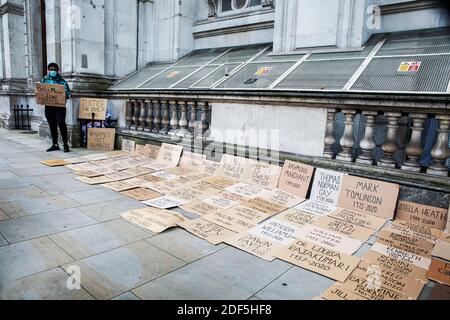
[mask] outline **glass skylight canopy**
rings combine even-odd
[[[442,28],[421,31],[374,35],[361,50],[345,51],[324,51],[312,50],[289,54],[273,54],[271,44],[202,50],[195,51],[186,57],[175,63],[153,64],[119,82],[110,89],[120,91],[141,90],[196,90],[200,89],[231,90],[261,90],[266,89],[288,91],[339,91],[372,92],[425,93],[450,93],[450,28]]]

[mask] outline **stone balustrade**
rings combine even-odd
[[[346,109],[339,112],[343,114],[339,118],[337,109],[328,109],[327,126],[325,137],[324,157],[330,159],[346,162],[355,162],[359,164],[382,167],[445,177],[449,176],[448,160],[450,156],[449,139],[450,115],[435,115],[416,113],[361,111]],[[356,123],[356,114],[360,114],[358,127],[360,127],[362,138],[357,140],[354,130]],[[376,143],[375,139],[382,140],[382,144]],[[428,145],[428,150],[424,147]]]

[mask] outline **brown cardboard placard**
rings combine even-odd
[[[265,188],[272,189],[277,187],[279,178],[281,173],[281,169],[279,166],[271,165],[259,162],[250,163],[244,172],[243,181],[252,184],[260,186]]]
[[[298,240],[298,241],[277,253],[276,257],[280,259],[306,269],[320,274],[332,279],[343,282],[347,279],[360,262],[360,258],[355,257],[344,254],[322,246],[307,242],[308,241]]]
[[[225,191],[236,194],[243,197],[248,198],[254,198],[262,195],[262,194],[267,190],[263,188],[258,186],[245,183],[238,183],[236,184],[231,186],[225,189]]]
[[[423,247],[417,246],[404,242],[395,240],[391,238],[379,237],[377,241],[378,242],[384,245],[395,248],[418,255],[430,258],[431,256],[431,250]]]
[[[130,179],[136,177],[137,175],[133,173],[130,173],[122,171],[123,172],[118,172],[106,175],[105,176],[105,177],[110,179],[113,181],[118,181]]]
[[[224,227],[228,229],[239,233],[247,231],[253,228],[260,222],[267,219],[268,217],[260,212],[243,206],[236,206],[226,210],[216,210],[215,212],[211,212],[204,216],[203,219]]]
[[[136,189],[137,187],[133,184],[128,183],[123,181],[115,181],[117,182],[112,182],[104,184],[102,184],[102,186],[111,190],[118,192],[127,191],[127,190]]]
[[[311,193],[310,200],[319,202],[326,203],[336,206],[338,205],[339,198],[343,177],[347,174],[338,172],[317,168],[315,172],[314,180],[313,180]]]
[[[425,285],[424,281],[417,280],[405,275],[400,274],[387,269],[382,268],[378,265],[362,260],[358,266],[351,274],[361,279],[365,279],[375,284],[404,295],[409,298],[416,299],[419,297]]]
[[[369,279],[366,279],[358,277],[353,274],[351,274],[346,281],[339,285],[354,293],[364,297],[370,300],[408,300],[408,297],[402,294],[392,290],[384,287],[374,282]]]
[[[210,174],[210,176],[203,179],[202,181],[225,189],[237,183],[236,180],[225,178],[227,177],[217,176],[211,176]]]
[[[270,240],[266,238],[246,233],[241,233],[225,240],[225,244],[226,243],[234,247],[258,257],[267,261],[273,261],[278,252],[283,249],[283,246]]]
[[[195,182],[193,183],[189,183],[184,186],[180,187],[168,192],[168,195],[172,196],[177,198],[186,200],[187,202],[190,201],[219,193],[221,190],[211,185],[201,182]]]
[[[240,181],[242,181],[250,168],[251,163],[252,164],[256,162],[245,158],[232,156],[227,154],[224,154],[221,161],[220,166],[216,174],[222,176]]]
[[[440,240],[445,242],[450,243],[450,233],[442,232],[440,239]]]
[[[169,209],[177,207],[186,203],[187,201],[183,199],[176,198],[172,196],[161,196],[163,197],[156,198],[143,202],[146,205],[157,208],[162,209]]]
[[[136,144],[135,150],[134,153],[138,155],[145,155],[145,145],[140,144]]]
[[[406,261],[399,260],[395,258],[370,250],[366,252],[362,258],[370,263],[372,263],[380,266],[381,268],[389,270],[399,274],[411,277],[411,278],[427,282],[426,277],[427,270],[416,266],[413,264]]]
[[[150,174],[152,175],[161,178],[163,180],[172,180],[179,179],[179,176],[175,174],[173,174],[165,170],[161,171],[155,172]]]
[[[35,86],[36,102],[38,105],[58,107],[62,107],[65,108],[66,102],[66,94],[64,85],[50,84],[36,83]]]
[[[386,219],[363,213],[343,208],[337,208],[336,210],[329,214],[329,217],[351,223],[368,228],[379,231],[385,224],[387,222]]]
[[[322,297],[326,300],[333,300],[348,301],[365,300],[369,300],[343,287],[338,284],[334,284],[325,291],[322,293]]]
[[[324,203],[315,201],[307,200],[294,207],[294,209],[309,213],[314,214],[318,216],[327,216],[332,212],[337,209],[336,208],[333,204]]]
[[[92,114],[95,113],[94,120],[101,121],[105,120],[106,118],[107,100],[105,99],[84,98],[80,98],[79,119],[92,120]]]
[[[265,199],[260,197],[256,197],[256,198],[249,199],[242,202],[243,205],[253,209],[261,212],[269,216],[271,216],[279,213],[288,209],[288,207]]]
[[[417,232],[413,230],[403,226],[394,223],[382,229],[384,230],[402,235],[403,236],[424,240],[434,243],[439,239],[434,236],[425,234],[420,232]]]
[[[219,244],[232,237],[236,235],[236,233],[223,227],[202,219],[196,219],[177,224],[182,228],[198,237],[203,239],[215,245]]]
[[[189,169],[195,171],[203,171],[203,161],[206,160],[206,155],[196,153],[188,152],[185,151],[179,162],[179,167]]]
[[[89,170],[75,170],[72,172],[76,175],[90,178],[102,176],[104,174]]]
[[[297,196],[301,198],[306,198],[311,182],[312,176],[314,172],[314,167],[291,161],[286,160],[281,173],[278,186],[279,189],[286,191]]]
[[[124,219],[132,223],[150,231],[157,234],[162,232],[170,228],[176,227],[178,223],[180,223],[186,220],[186,218],[179,214],[171,211],[152,208],[146,208],[142,209],[138,209],[129,211],[120,215]]]
[[[91,185],[97,185],[107,183],[115,181],[105,176],[101,176],[99,177],[95,177],[91,178],[87,177],[75,177],[75,179],[84,183]]]
[[[450,262],[441,260],[442,259],[433,258],[430,267],[428,271],[427,278],[440,283],[450,286]]]
[[[328,230],[342,234],[361,241],[365,242],[376,232],[372,229],[356,225],[351,223],[336,219],[328,217],[320,217],[315,224],[315,225]]]
[[[302,227],[307,224],[313,224],[320,218],[316,215],[308,213],[295,209],[289,209],[279,214],[274,217],[275,219],[285,221],[297,227]]]
[[[110,151],[114,151],[116,129],[102,128],[88,128],[88,147],[87,145],[88,150]]]
[[[57,159],[55,160],[44,160],[39,162],[47,166],[52,167],[57,167],[64,166],[69,164],[68,162],[64,160]]]
[[[272,190],[268,190],[263,193],[260,197],[274,203],[285,206],[291,208],[305,201],[305,199],[301,198],[282,190],[278,189],[274,189]]]
[[[412,223],[400,220],[395,220],[392,224],[393,226],[397,226],[405,228],[420,233],[433,237],[437,239],[441,237],[442,232],[440,230],[433,228],[420,224]]]
[[[203,180],[210,177],[210,175],[204,172],[193,172],[185,174],[184,173],[183,177],[193,182],[203,182],[207,183]]]
[[[122,151],[133,154],[135,151],[136,146],[136,142],[131,140],[126,139],[122,139]]]
[[[165,170],[176,167],[172,163],[166,162],[155,161],[144,165],[141,166],[154,170],[155,171],[160,171]]]
[[[432,252],[432,255],[433,257],[448,261],[450,262],[450,243],[442,241],[438,241],[435,246]]]
[[[298,239],[321,245],[346,254],[352,255],[359,250],[363,243],[362,241],[354,239],[310,224],[307,224],[300,228],[294,233],[294,237]]]
[[[434,246],[434,242],[432,242],[418,238],[412,237],[407,235],[403,235],[395,232],[390,231],[386,229],[384,229],[379,232],[378,240],[385,239],[388,241],[394,241],[399,242],[421,248],[424,250],[431,252],[432,251]]]
[[[399,201],[397,208],[396,216],[398,219],[413,223],[426,225],[426,226],[434,228],[441,230],[445,229],[447,220],[448,210],[436,207],[428,206],[410,202],[404,201]]]
[[[203,201],[198,199],[195,199],[185,204],[180,206],[180,208],[186,211],[202,216],[210,214],[221,211],[223,211],[223,209],[204,202]]]
[[[375,180],[361,178],[353,176],[344,176],[339,199],[339,207],[374,215],[386,219],[392,219],[394,216],[399,190],[399,185]]]
[[[426,257],[414,254],[394,247],[390,247],[386,245],[377,242],[372,246],[371,250],[395,259],[410,263],[420,268],[427,269],[430,267],[431,259]]]
[[[144,180],[148,182],[160,182],[165,180],[163,179],[150,174],[146,174],[146,175],[139,176],[139,179]]]
[[[254,228],[248,231],[248,233],[255,235],[259,237],[267,238],[273,241],[282,245],[288,245],[294,242],[295,240],[294,236],[298,230],[297,226],[292,225],[285,221],[272,218],[272,219],[265,221]]]
[[[194,173],[192,170],[185,168],[175,167],[171,167],[173,168],[165,169],[164,172],[165,172],[173,175],[180,176],[186,175]]]
[[[174,167],[178,166],[181,156],[183,152],[183,146],[169,144],[163,143],[160,149],[160,152],[157,159],[160,162],[164,162],[172,164]]]
[[[242,199],[242,198],[234,194],[223,191],[217,194],[203,198],[202,201],[203,202],[212,206],[214,206],[220,208],[224,210],[230,209],[232,207],[236,206],[241,203]]]
[[[145,188],[136,188],[138,189],[127,190],[129,191],[120,192],[121,194],[133,199],[140,201],[146,201],[151,200],[157,198],[161,196],[161,194]]]
[[[202,166],[202,170],[207,173],[211,175],[219,175],[221,166],[221,163],[213,161],[208,160],[204,160]]]
[[[144,147],[144,155],[150,158],[155,160],[158,158],[160,151],[160,146],[150,145],[152,144],[146,144]]]
[[[448,286],[443,284],[437,283],[433,289],[430,298],[430,300],[450,300],[450,286]]]
[[[167,194],[173,191],[174,189],[179,188],[183,185],[187,184],[190,182],[188,180],[180,177],[180,178],[172,180],[164,180],[157,182],[148,182],[147,186],[146,187],[162,194]]]

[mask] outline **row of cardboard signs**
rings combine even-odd
[[[283,168],[243,158],[225,155],[220,163],[207,160],[204,156],[183,151],[181,146],[165,144],[160,148],[152,145],[138,146],[132,141],[124,140],[122,151],[65,160],[51,160],[43,163],[53,166],[65,165],[74,171],[78,180],[90,184],[98,184],[145,203],[149,208],[132,210],[121,215],[126,220],[157,233],[178,226],[213,244],[226,243],[268,261],[278,258],[339,282],[322,294],[324,299],[417,299],[428,278],[450,285],[450,271],[448,235],[444,230],[450,226],[448,210],[402,201],[397,204],[399,185],[351,176],[286,160]],[[379,231],[378,240],[362,258],[352,256]],[[178,213],[168,210],[176,207],[195,214],[200,218],[190,220]],[[397,220],[386,226],[387,220],[392,220],[397,213]],[[310,200],[305,200],[310,189]]]

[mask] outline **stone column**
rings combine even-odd
[[[356,162],[362,164],[367,164],[371,165],[374,163],[373,152],[376,146],[374,139],[374,131],[375,119],[378,113],[375,111],[363,111],[362,114],[366,116],[366,121],[364,138],[361,140],[360,145],[362,152],[357,158]]]
[[[407,159],[402,166],[400,170],[415,172],[421,172],[421,166],[419,160],[422,155],[424,150],[421,142],[422,138],[422,134],[424,130],[424,125],[427,115],[423,114],[411,114],[410,116],[412,120],[411,135],[410,141],[406,147],[405,150],[407,157]]]
[[[139,130],[142,131],[144,131],[146,126],[147,108],[147,107],[144,100],[142,100],[138,102],[140,106],[139,126]]]
[[[355,138],[354,140],[353,134],[354,118],[356,114],[356,110],[344,110],[343,112],[345,116],[345,127],[343,136],[340,141],[340,145],[342,146],[342,151],[337,155],[336,159],[341,161],[352,162],[353,158],[352,149],[355,143]]]
[[[140,105],[138,101],[137,100],[133,100],[133,110],[132,123],[131,130],[137,130],[139,126],[140,107]]]
[[[200,108],[201,114],[201,119],[199,125],[199,135],[201,131],[201,133],[202,137],[205,133],[209,128],[209,124],[207,119],[208,113],[208,107],[209,107],[208,103],[202,102],[198,102],[198,107]]]
[[[378,166],[392,168],[396,168],[396,161],[394,157],[398,149],[397,140],[396,142],[397,136],[397,132],[399,127],[398,125],[398,121],[401,116],[401,113],[387,112],[385,114],[388,120],[388,126],[387,124],[388,129],[386,138],[382,148],[384,152],[384,157],[378,162]]]
[[[450,119],[450,115],[440,115],[435,118],[440,121],[440,127],[438,130],[438,135],[436,143],[434,147],[431,152],[431,155],[434,161],[434,164],[428,168],[427,173],[433,175],[435,175],[447,177],[449,171],[446,165],[446,161],[450,156],[449,141],[448,134],[449,136]]]
[[[328,109],[327,120],[327,126],[326,131],[325,142],[324,157],[329,159],[333,159],[335,156],[333,149],[334,144],[336,143],[336,139],[334,135],[334,126],[336,111],[336,109]]]
[[[132,123],[133,105],[131,101],[127,101],[126,104],[126,128],[129,129],[131,128],[132,124]]]
[[[147,115],[146,119],[146,123],[145,132],[151,132],[153,128],[154,117],[153,116],[153,105],[151,100],[146,100]]]
[[[172,135],[176,135],[178,130],[179,125],[178,112],[178,106],[177,101],[170,101],[169,103],[171,111],[172,111],[172,116],[170,122],[170,126],[171,128],[169,134]]]
[[[178,135],[182,137],[187,136],[189,135],[189,131],[187,130],[188,126],[187,109],[187,103],[186,101],[182,101],[178,103],[181,109],[181,115],[179,123],[180,128],[178,132]]]
[[[158,100],[154,100],[152,101],[153,105],[153,110],[154,120],[153,124],[154,124],[152,131],[154,133],[159,133],[159,132],[161,128],[161,106],[159,101]]]
[[[189,130],[192,136],[195,132],[197,117],[197,107],[196,102],[192,101],[190,101],[189,100],[188,105],[190,109],[190,120],[188,126]]]
[[[161,101],[161,107],[162,119],[161,123],[162,127],[159,133],[166,134],[169,132],[170,119],[169,121],[169,108],[168,101]]]

